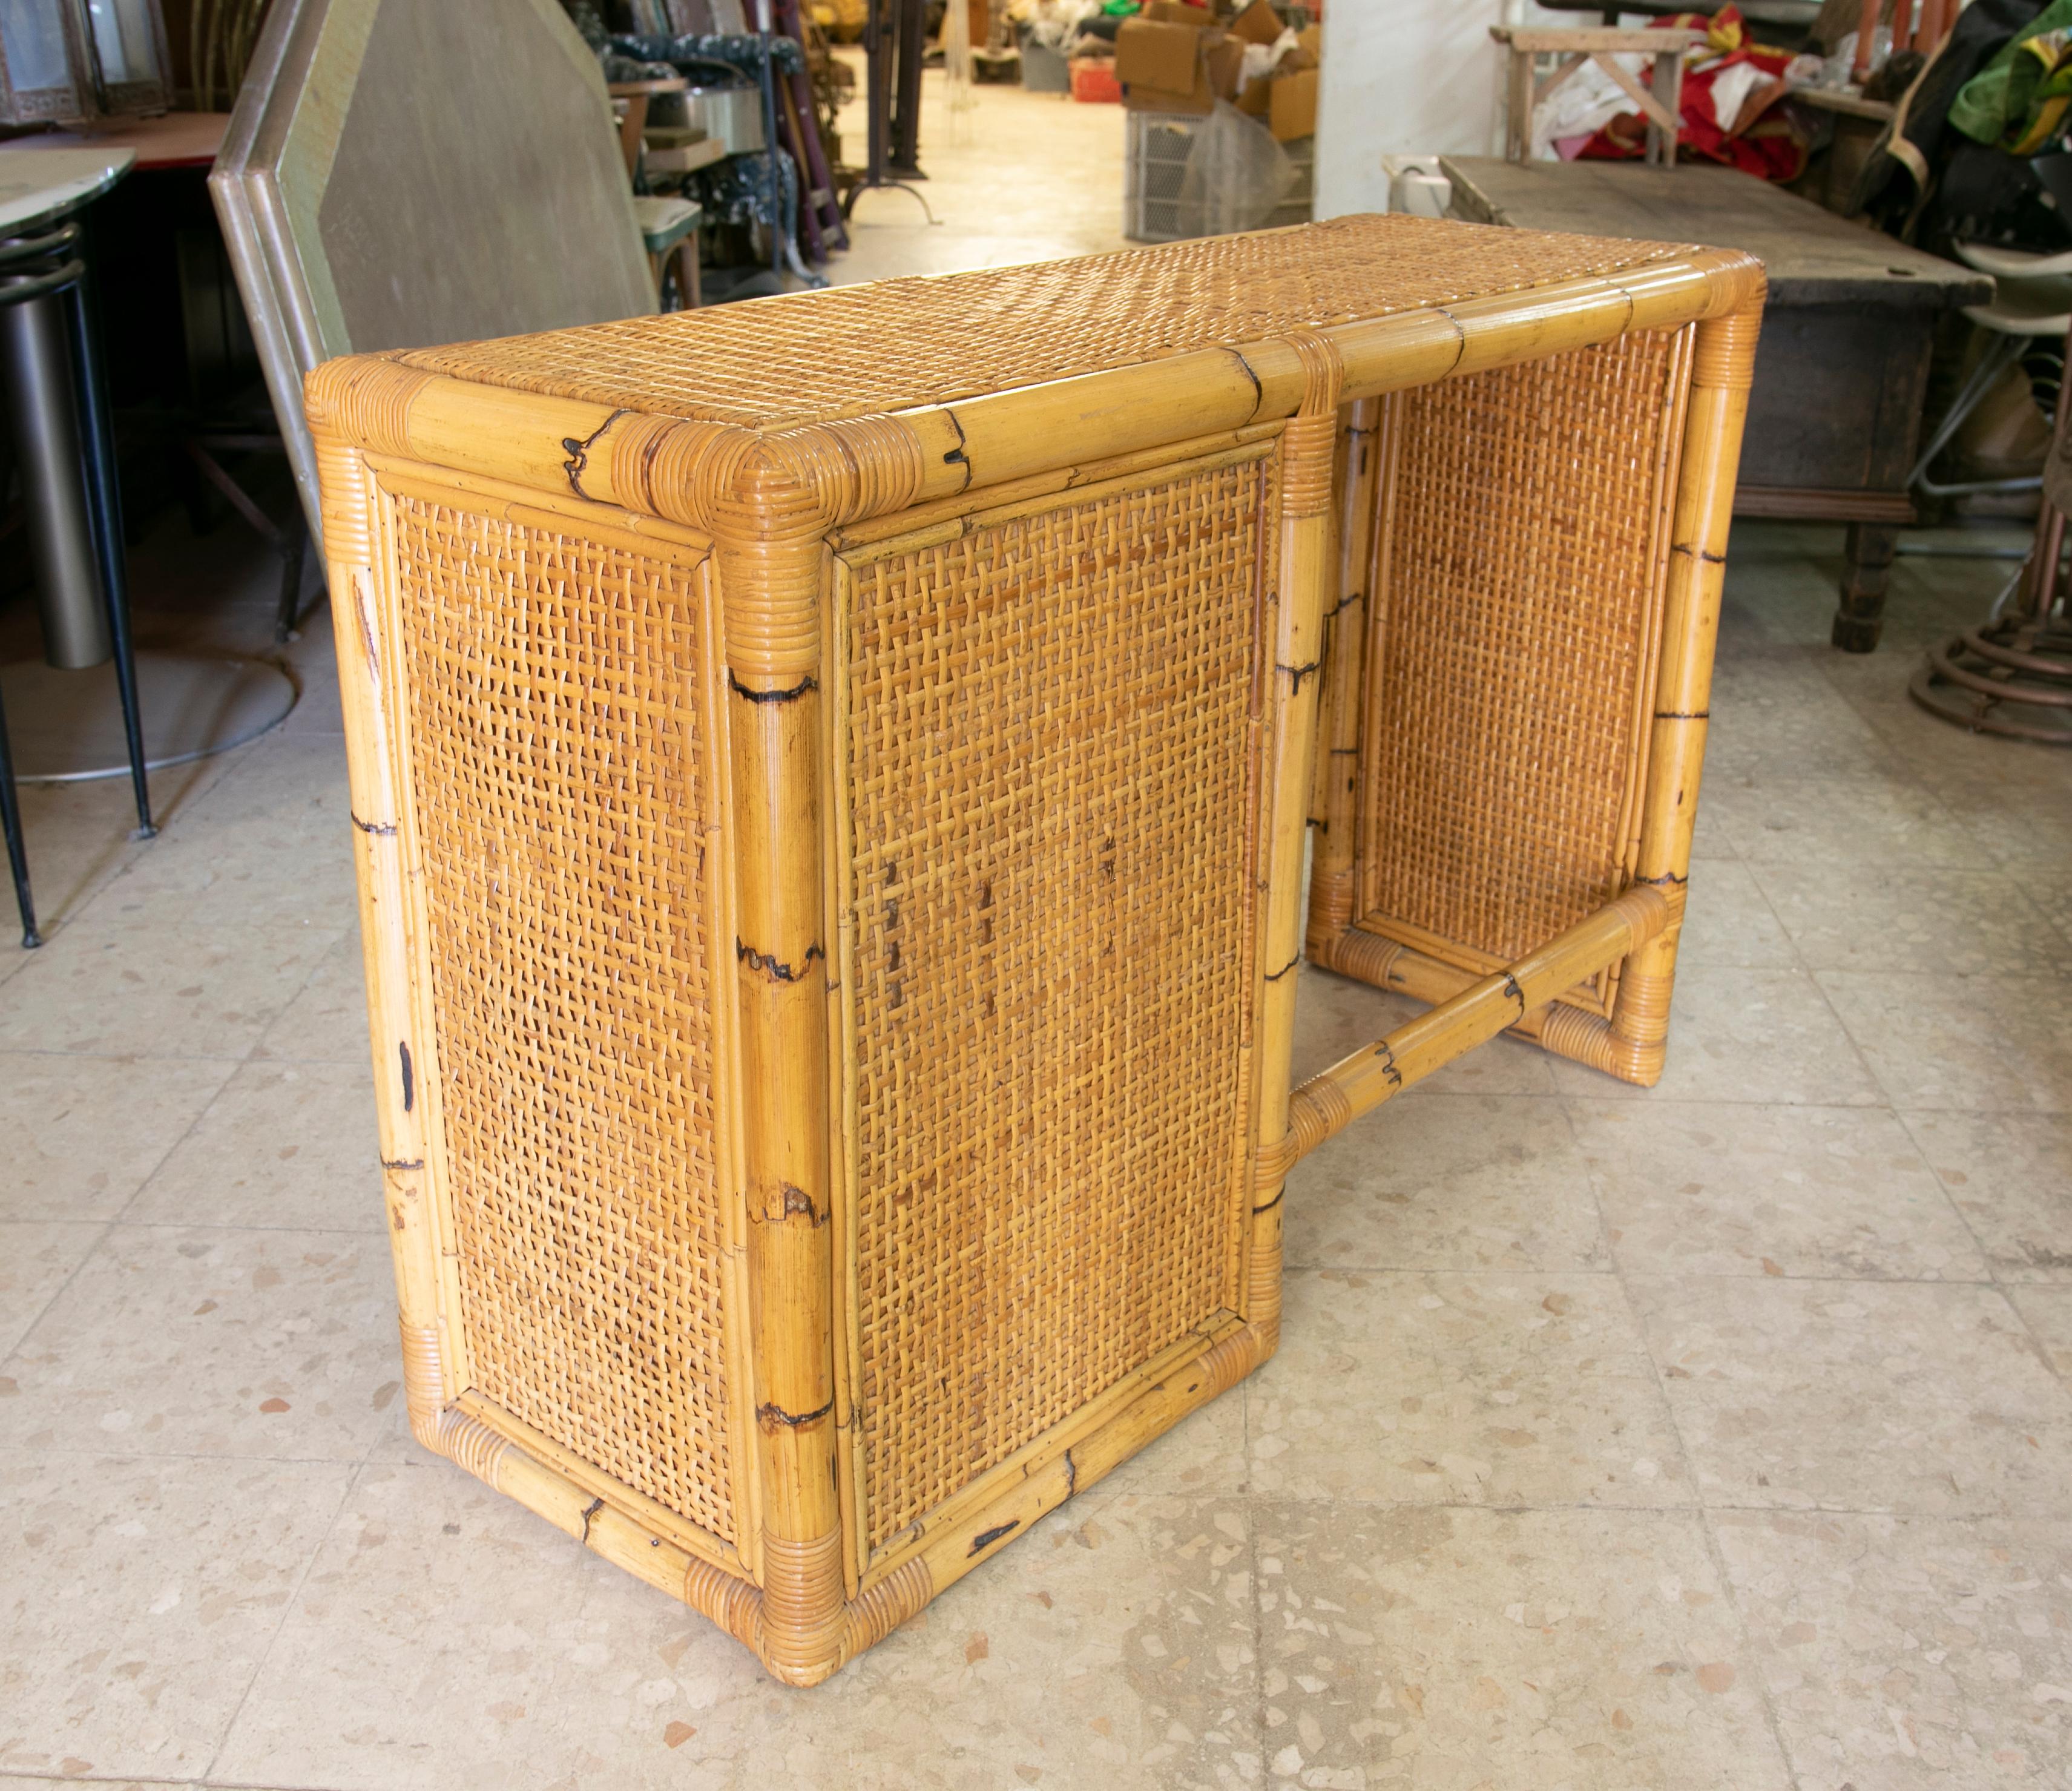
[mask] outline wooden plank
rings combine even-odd
[[[1671,49],[1694,47],[1704,41],[1704,34],[1696,30],[1665,28],[1628,30],[1607,27],[1517,27],[1500,26],[1490,27],[1491,38],[1520,53],[1625,53],[1654,55]]]
[[[1850,303],[1937,310],[1990,301],[1993,289],[1989,279],[1827,212],[1819,207],[1736,170],[1691,165],[1662,169],[1627,162],[1508,162],[1492,157],[1448,157],[1442,164],[1453,182],[1457,214],[1476,221],[1536,229],[1651,240],[1705,243],[1741,249],[1762,259],[1769,273],[1772,306]]]

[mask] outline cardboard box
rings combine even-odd
[[[1268,126],[1276,140],[1285,142],[1312,136],[1315,134],[1320,72],[1312,69],[1276,76],[1270,83]]]
[[[1272,77],[1256,77],[1246,84],[1235,103],[1240,110],[1249,116],[1263,120],[1268,117],[1271,104]]]
[[[1116,40],[1116,75],[1126,88],[1141,86],[1170,92],[1191,94],[1201,82],[1202,32],[1189,26],[1132,17],[1121,23]]]
[[[1323,35],[1322,24],[1311,24],[1297,35],[1297,43],[1301,48],[1313,56],[1321,58]]]
[[[1269,44],[1277,40],[1284,27],[1280,18],[1266,0],[1254,0],[1230,23],[1228,29],[1231,34],[1253,43]]]
[[[1205,47],[1204,69],[1210,90],[1216,98],[1235,103],[1238,96],[1242,72],[1245,40],[1218,33],[1214,40]]]
[[[1206,27],[1213,22],[1207,6],[1186,4],[1184,0],[1150,0],[1140,16],[1151,21],[1183,25],[1198,29]]]

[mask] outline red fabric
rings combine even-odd
[[[1745,64],[1754,67],[1763,78],[1750,95],[1781,81],[1790,55],[1754,43],[1738,8],[1729,5],[1712,15],[1681,14],[1652,22],[1661,27],[1703,29],[1708,33],[1703,61],[1684,76],[1679,137],[1679,155],[1711,160],[1772,181],[1790,181],[1804,170],[1807,145],[1773,105],[1739,135],[1730,134],[1736,120],[1718,118],[1713,105],[1713,86],[1729,69]],[[1583,146],[1578,158],[1630,159],[1645,156],[1647,121],[1637,111],[1615,117]]]

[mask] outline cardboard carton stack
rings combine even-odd
[[[1315,131],[1321,29],[1314,25],[1298,34],[1287,29],[1268,0],[1252,0],[1223,28],[1214,24],[1207,9],[1177,0],[1150,0],[1144,12],[1122,23],[1116,40],[1115,73],[1131,109],[1171,114],[1209,114],[1220,99],[1260,121],[1282,142],[1309,137]]]

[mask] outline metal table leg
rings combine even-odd
[[[148,840],[158,832],[151,814],[132,642],[130,638],[125,540],[115,454],[105,377],[91,315],[88,265],[82,261],[81,271],[70,288],[68,314],[84,445],[88,491],[92,510],[107,618],[112,640],[138,825],[134,837]]]
[[[72,245],[74,229],[0,248],[0,269],[10,269],[0,289],[0,384],[5,386],[27,511],[27,525],[47,659],[63,669],[81,669],[102,663],[112,651],[78,424],[64,290],[76,288],[76,274],[61,284],[50,276],[84,266],[75,260],[16,281],[8,264],[39,261]],[[32,296],[13,296],[33,285]]]
[[[17,791],[3,709],[0,711],[0,829],[3,831],[23,930],[23,947],[33,949],[42,943],[36,926]]]
[[[78,223],[0,244],[0,380],[6,387],[29,507],[28,520],[48,662],[64,670],[84,670],[113,657],[141,839],[154,836],[127,606],[125,552],[105,380],[88,307],[88,270]]]

